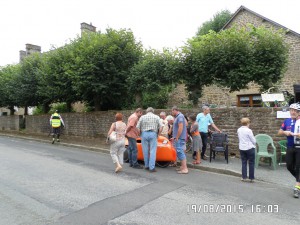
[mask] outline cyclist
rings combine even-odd
[[[287,168],[290,172],[295,178],[296,180],[296,184],[293,191],[293,194],[295,198],[299,198],[300,186],[300,121],[299,117],[300,113],[300,107],[299,103],[294,103],[289,106],[290,111],[290,114],[291,118],[285,119],[281,126],[280,130],[278,132],[279,135],[284,135],[288,138],[287,139],[286,164]]]
[[[62,118],[58,113],[58,110],[56,110],[54,114],[51,115],[50,120],[50,124],[52,128],[52,144],[54,144],[55,140],[55,135],[57,138],[57,142],[60,142],[60,138],[59,140],[61,130],[61,126],[65,126],[64,122]]]

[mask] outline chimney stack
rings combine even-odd
[[[81,35],[82,37],[83,33],[96,32],[96,27],[91,24],[93,23],[88,24],[84,22],[82,23],[81,24]]]
[[[22,50],[20,52],[20,63],[26,56],[30,56],[29,55],[36,52],[41,53],[41,47],[37,45],[27,44],[26,45],[26,51]]]
[[[33,53],[37,52],[41,53],[41,47],[37,45],[27,44],[26,45],[26,50],[27,56]]]
[[[23,60],[26,56],[26,51],[22,50],[20,50],[19,53],[20,59],[19,57],[19,62],[22,62]]]

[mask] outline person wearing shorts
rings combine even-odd
[[[178,160],[179,159],[181,163],[180,170],[176,173],[181,174],[188,174],[187,162],[185,152],[184,154],[184,149],[186,142],[186,137],[187,133],[186,122],[184,115],[180,112],[177,106],[173,106],[172,109],[172,114],[175,118],[173,126],[173,143],[176,150]]]

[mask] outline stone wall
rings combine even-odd
[[[240,126],[240,119],[243,117],[249,117],[251,121],[251,128],[253,131],[254,135],[261,133],[271,135],[275,142],[276,142],[285,138],[277,136],[277,133],[283,120],[284,119],[276,119],[276,112],[280,108],[219,108],[217,109],[211,109],[211,114],[215,123],[218,127],[229,135],[230,147],[230,152],[239,155],[238,148],[237,130]],[[100,137],[104,137],[107,133],[112,122],[114,122],[114,116],[117,111],[100,111],[102,112],[79,113],[69,113],[61,114],[66,124],[66,128],[63,135],[83,137],[91,137],[95,138]],[[26,116],[26,133],[48,135],[50,131],[49,119],[50,115],[42,115],[38,116]],[[188,110],[181,110],[185,114],[196,114],[201,111],[198,109],[192,109]],[[126,123],[128,118],[133,111],[121,111],[124,116],[123,119]],[[158,114],[163,111],[170,115],[171,109],[165,109],[163,110],[157,110],[154,112]],[[277,151],[279,151],[278,147]]]
[[[0,116],[0,129],[3,131],[19,131],[20,129],[20,128],[24,127],[24,123],[23,116],[19,116],[15,115],[13,116]]]
[[[64,130],[64,135],[75,136],[98,137],[102,137],[106,135],[110,126],[113,121],[114,123],[114,118],[115,114],[120,111],[110,111],[89,112],[85,113],[60,113],[64,121],[66,126]],[[39,115],[35,116],[26,116],[26,133],[32,134],[36,133],[48,135],[50,131],[50,122],[49,124],[50,115]],[[133,111],[122,111],[123,116],[123,120],[126,121]]]

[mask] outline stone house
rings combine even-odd
[[[242,27],[248,24],[252,24],[255,26],[260,26],[262,25],[268,28],[272,27],[276,29],[283,29],[287,31],[284,40],[289,44],[290,48],[288,62],[288,66],[283,78],[280,84],[276,88],[281,92],[287,91],[289,93],[295,95],[295,101],[300,101],[300,34],[285,27],[243,6],[241,6],[233,15],[231,19],[226,23],[223,29],[229,28],[233,26]],[[204,94],[199,103],[204,104],[206,103],[211,104],[233,106],[261,106],[261,95],[258,84],[250,83],[248,89],[244,89],[238,92],[229,93],[227,88],[218,88],[215,86],[204,87]]]

